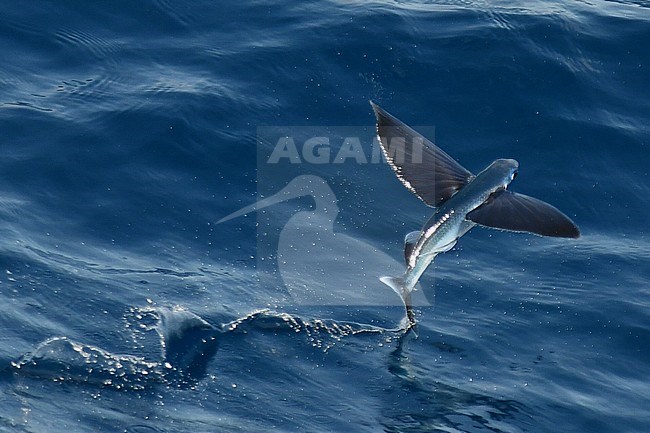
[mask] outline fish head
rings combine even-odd
[[[491,190],[495,191],[499,189],[506,188],[516,177],[518,172],[519,164],[515,159],[497,159],[479,175],[484,179],[484,182],[488,183]]]

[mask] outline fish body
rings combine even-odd
[[[434,214],[419,231],[409,233],[405,238],[404,255],[407,269],[401,277],[385,276],[379,279],[400,294],[406,306],[410,328],[415,322],[410,302],[412,292],[421,276],[437,255],[453,248],[459,238],[477,225],[509,231],[528,232],[543,236],[579,238],[579,229],[568,217],[551,205],[535,198],[509,191],[508,187],[518,174],[519,163],[512,159],[497,159],[477,175],[472,174],[434,144],[375,104],[370,102],[377,118],[377,136],[387,161],[402,183],[428,205],[435,208]]]
[[[467,214],[479,207],[496,191],[500,188],[506,188],[516,175],[519,163],[511,159],[501,159],[494,162],[476,177],[466,186],[440,206],[419,232],[418,238],[406,259],[407,268],[404,279],[408,289],[412,291],[420,277],[437,254],[448,251],[456,244],[457,240],[477,224],[467,219]]]

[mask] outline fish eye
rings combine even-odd
[[[513,180],[517,177],[518,173],[518,172],[519,171],[515,170],[512,175],[512,180]]]

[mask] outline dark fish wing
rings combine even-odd
[[[377,119],[377,134],[385,157],[401,182],[429,206],[438,206],[448,199],[471,180],[473,175],[442,150],[420,134],[370,101]]]
[[[581,235],[575,223],[552,205],[532,197],[502,189],[491,195],[485,203],[467,214],[466,218],[478,224],[489,227],[518,232],[528,232],[544,236],[572,238],[577,238]]]

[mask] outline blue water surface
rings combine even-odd
[[[0,431],[13,432],[641,432],[650,430],[650,254],[649,227],[650,9],[645,1],[405,1],[231,2],[147,0],[143,1],[5,3],[0,9],[0,208]],[[388,166],[352,159],[334,164],[344,135],[356,135],[370,160],[374,119],[370,98],[407,123],[435,130],[435,142],[475,174],[499,156],[518,159],[521,172],[511,189],[551,202],[577,222],[583,234],[579,240],[554,239],[475,228],[451,251],[438,257],[421,281],[417,330],[404,337],[398,330],[403,313],[398,297],[378,281],[380,271],[402,261],[402,238],[420,228],[432,211],[399,183]],[[266,166],[264,160],[275,144],[268,131],[313,131],[332,136],[329,162]],[[293,179],[308,179],[300,193],[266,209],[220,223],[221,218],[279,191]],[[316,239],[285,236],[298,215],[324,219]],[[298,304],[291,295],[303,289],[311,298]],[[323,212],[323,197],[336,198]],[[289,264],[282,253],[295,252]]]

